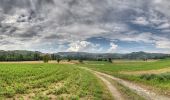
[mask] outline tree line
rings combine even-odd
[[[0,50],[0,61],[36,61],[43,60],[48,58],[48,60],[57,60],[55,61],[60,62],[62,60],[69,60],[67,61],[74,60],[79,60],[81,62],[83,60],[88,60],[103,61],[107,61],[111,62],[111,60],[116,59],[141,59],[145,60],[150,59],[163,59],[169,57],[170,57],[169,54],[165,54],[151,53],[140,52],[136,52],[125,54],[111,54],[107,53],[101,54],[90,53],[76,52],[65,52],[59,53],[47,54],[36,51],[26,51],[22,50],[6,51]]]

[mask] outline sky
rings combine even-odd
[[[46,52],[81,52],[104,53],[125,53],[142,51],[156,53],[170,53],[170,0],[0,0],[0,50],[28,50]]]

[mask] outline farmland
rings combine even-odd
[[[170,59],[165,59],[163,60],[151,60],[147,61],[131,60],[114,60],[112,64],[106,61],[85,61],[82,63],[78,63],[78,61],[70,61],[72,62],[63,61],[58,64],[56,61],[51,61],[48,63],[43,63],[42,61],[20,62],[0,62],[0,99],[9,99],[38,100],[70,100],[111,100],[121,98],[127,100],[143,100],[147,99],[138,92],[133,90],[133,88],[138,90],[138,86],[142,87],[142,88],[151,90],[158,94],[163,95],[170,96]],[[135,83],[135,85],[131,85],[131,83]]]
[[[90,68],[94,70],[112,75],[118,77],[122,79],[131,81],[140,85],[148,88],[149,89],[165,95],[170,95],[170,69],[170,60],[168,59],[164,59],[166,60],[148,61],[149,62],[141,61],[114,61],[113,63],[101,62],[86,62],[86,64],[82,65],[82,66]]]
[[[31,64],[17,63],[19,64],[13,63],[3,63],[1,64],[0,65],[0,99],[8,98],[23,99],[27,100],[28,99],[42,100],[43,99],[47,100],[50,99],[60,99],[62,100],[66,98],[71,100],[75,100],[83,98],[92,100],[96,99],[97,100],[104,99],[108,100],[112,98],[108,91],[105,87],[103,83],[91,73],[85,70],[83,70],[77,67],[70,64]]]

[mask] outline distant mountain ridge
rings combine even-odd
[[[156,53],[149,53],[141,51],[139,52],[135,52],[123,54],[119,53],[95,53],[79,52],[59,52],[55,54],[58,55],[59,55],[63,57],[69,56],[74,57],[88,57],[92,59],[108,58],[117,59],[159,59],[163,58],[168,57],[170,56],[170,54]]]
[[[79,58],[86,60],[105,60],[109,58],[116,59],[161,59],[165,58],[170,57],[170,54],[156,53],[149,53],[141,51],[139,52],[135,52],[123,54],[119,53],[96,53],[80,52],[61,52],[49,54],[53,60],[58,59],[56,58],[65,59],[69,59],[67,58],[74,59],[81,59]],[[0,61],[27,61],[42,60],[43,55],[47,54],[37,51],[18,50],[8,51],[0,50]]]

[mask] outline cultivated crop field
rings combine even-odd
[[[81,69],[74,65],[68,64],[31,64],[17,63],[19,64],[13,63],[1,63],[0,66],[0,99],[22,99],[26,100],[30,99],[37,100],[46,100],[50,99],[65,100],[76,100],[80,99],[89,100],[99,100],[101,99],[108,100],[112,99],[110,94],[101,80],[100,80],[94,75],[88,71]]]
[[[127,100],[147,100],[147,96],[141,94],[146,93],[145,89],[159,94],[158,97],[161,97],[162,100],[167,100],[170,95],[170,59],[165,59],[163,60],[140,61],[120,60],[115,60],[111,63],[104,61],[85,61],[82,63],[76,63],[72,62],[68,63],[53,63],[31,62],[5,63],[7,62],[0,63],[0,99],[7,99],[11,100],[15,99],[28,100],[115,100],[120,100],[118,99]],[[138,90],[139,86],[143,88],[142,93]],[[158,98],[154,96],[156,95],[151,95],[150,98]]]
[[[131,81],[149,89],[165,95],[170,95],[170,59],[163,59],[165,60],[147,61],[148,62],[144,61],[113,61],[113,63],[103,62],[96,62],[98,61],[91,62],[93,61],[85,62],[87,63],[82,65],[82,66],[87,67],[94,70],[112,75],[118,77],[122,79]]]

